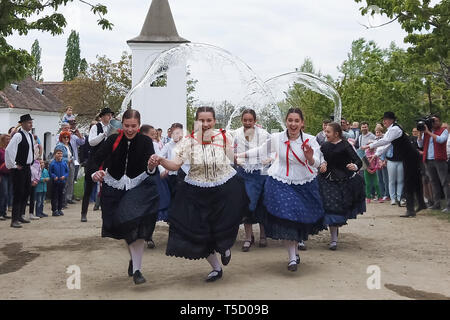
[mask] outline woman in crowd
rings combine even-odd
[[[169,209],[169,234],[166,255],[194,259],[206,258],[213,270],[208,274],[206,281],[211,282],[221,278],[223,273],[222,266],[228,264],[231,258],[231,249],[236,239],[243,214],[248,205],[248,198],[245,191],[244,183],[233,168],[234,154],[231,136],[224,131],[214,129],[216,121],[214,108],[210,107],[199,107],[196,112],[194,132],[188,137],[182,140],[175,149],[175,159],[169,160],[156,155],[152,156],[153,165],[161,164],[164,168],[170,171],[178,171],[185,162],[189,162],[190,168],[185,180],[178,184],[174,200]],[[222,265],[217,258],[216,252],[220,253]]]
[[[362,166],[362,162],[353,147],[343,137],[341,126],[337,123],[333,122],[328,124],[325,133],[328,140],[320,147],[325,161],[320,166],[320,173],[319,178],[320,192],[325,212],[324,226],[329,228],[331,236],[330,250],[337,250],[338,233],[339,227],[346,224],[347,219],[354,219],[358,214],[362,214],[366,210],[364,186],[364,182],[361,176],[357,172]]]
[[[317,178],[317,169],[320,164],[321,155],[320,148],[314,136],[302,132],[304,121],[303,112],[298,108],[290,108],[285,119],[287,129],[283,132],[271,134],[271,139],[259,147],[237,155],[238,158],[253,158],[267,150],[271,152],[277,152],[278,156],[268,171],[268,176],[264,189],[264,215],[261,217],[267,237],[279,240],[284,240],[288,253],[288,270],[297,272],[297,264],[301,263],[298,253],[298,243],[308,239],[308,235],[317,233],[323,229],[322,222],[324,215]]]
[[[128,268],[128,275],[132,276],[135,284],[140,284],[146,281],[141,272],[142,257],[144,252],[145,240],[149,240],[154,229],[159,202],[159,196],[153,175],[159,173],[156,167],[149,163],[150,156],[154,153],[153,145],[150,138],[139,133],[140,121],[140,115],[138,111],[129,108],[123,115],[122,120],[123,131],[110,136],[95,154],[93,158],[91,172],[96,171],[91,175],[94,182],[102,181],[101,203],[102,217],[102,237],[108,237],[116,239],[125,239],[128,246],[131,258]],[[102,170],[95,170],[102,165]]]

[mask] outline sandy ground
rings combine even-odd
[[[0,221],[0,299],[210,299],[450,299],[450,223],[422,213],[415,218],[399,218],[405,209],[387,204],[372,203],[368,207],[368,212],[340,230],[338,251],[328,251],[329,235],[327,231],[313,237],[307,242],[308,250],[301,253],[301,263],[297,272],[288,272],[287,267],[287,253],[280,241],[269,240],[268,248],[260,248],[256,245],[247,253],[241,252],[243,233],[242,227],[232,253],[232,261],[224,269],[224,277],[215,283],[205,283],[204,279],[211,269],[206,260],[193,261],[165,256],[168,228],[165,223],[158,222],[154,236],[156,249],[146,249],[143,261],[143,273],[147,280],[145,284],[136,286],[127,274],[129,256],[124,242],[100,237],[101,225],[100,211],[90,211],[87,223],[80,223],[80,202],[65,209],[65,216],[45,218],[25,225],[22,229],[9,228],[9,221]],[[81,273],[81,288],[70,290],[67,286],[67,268],[72,265],[80,266]],[[380,288],[369,290],[367,286],[367,267],[374,264],[380,268]],[[255,235],[258,240],[259,232],[255,225]],[[50,212],[48,203],[45,212]]]

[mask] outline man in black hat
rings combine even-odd
[[[88,140],[90,147],[91,145],[88,162],[85,168],[86,169],[85,176],[85,188],[82,203],[81,218],[81,222],[87,222],[87,214],[89,203],[90,196],[92,192],[94,184],[91,178],[91,174],[94,172],[88,172],[87,168],[92,168],[91,162],[94,154],[100,147],[104,142],[109,135],[111,128],[110,122],[113,116],[114,116],[114,112],[109,108],[103,108],[99,114],[100,120],[97,124],[92,126],[90,130]]]
[[[426,207],[423,197],[420,169],[420,155],[416,148],[411,144],[407,136],[403,130],[397,123],[397,118],[393,112],[385,112],[383,118],[383,125],[388,129],[384,136],[384,137],[366,146],[361,147],[365,149],[369,148],[372,149],[383,146],[386,146],[385,148],[380,148],[376,153],[378,157],[382,152],[388,149],[386,147],[392,144],[393,146],[393,161],[403,161],[406,203],[407,211],[402,217],[415,217],[417,212],[427,208]],[[414,205],[415,195],[417,198],[419,206],[417,210],[415,210]]]
[[[6,167],[11,170],[11,174],[13,185],[13,202],[11,227],[18,228],[22,227],[21,223],[29,223],[30,221],[24,219],[27,200],[29,196],[31,188],[31,173],[30,166],[34,161],[34,139],[31,132],[33,125],[33,120],[29,114],[25,114],[20,117],[20,121],[21,127],[17,133],[13,135],[13,136],[5,151],[5,157]]]

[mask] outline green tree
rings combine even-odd
[[[67,46],[65,59],[63,69],[64,81],[70,81],[76,78],[80,71],[80,65],[81,61],[80,50],[79,35],[76,31],[72,30],[69,37],[67,41]]]
[[[87,71],[88,67],[89,67],[87,62],[85,58],[83,58],[82,60],[81,58],[79,69],[79,73],[83,73],[83,74]]]
[[[16,49],[7,43],[6,38],[16,32],[20,35],[27,35],[30,30],[38,30],[44,32],[48,32],[53,35],[58,35],[63,33],[64,28],[67,24],[64,15],[58,12],[59,9],[73,3],[75,0],[0,0],[0,90],[13,81],[18,81],[24,78],[32,68],[34,63],[32,56],[26,50]],[[83,0],[78,0],[91,7],[92,13],[99,16],[97,22],[102,28],[111,30],[113,25],[103,16],[107,14],[107,7],[101,4],[93,5]]]
[[[408,50],[410,62],[433,66],[425,71],[431,76],[440,78],[445,84],[446,88],[450,90],[450,61],[449,56],[450,22],[450,0],[442,0],[431,6],[431,0],[365,0],[367,7],[360,7],[361,15],[373,15],[378,13],[383,14],[392,19],[390,22],[396,21],[400,24],[401,28],[408,33],[403,42],[411,44]],[[358,3],[364,0],[354,0]]]
[[[198,80],[192,78],[190,70],[188,65],[187,69],[187,73],[186,77],[187,79],[186,83],[187,95],[186,94],[187,117],[186,121],[187,131],[189,132],[193,131],[194,127],[195,116],[196,110],[195,105],[194,107],[195,98],[193,94],[195,91],[195,87],[198,82]]]
[[[32,78],[37,81],[43,81],[42,76],[43,69],[42,69],[40,61],[41,59],[41,54],[42,50],[39,45],[39,41],[36,39],[33,44],[31,50],[31,55],[34,59],[35,63],[32,69]]]

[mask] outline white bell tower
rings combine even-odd
[[[152,2],[145,21],[139,36],[127,41],[128,46],[132,49],[132,88],[139,83],[155,58],[164,51],[165,51],[185,43],[191,42],[179,36],[173,18],[168,0],[152,0]],[[156,87],[146,86],[144,90],[139,90],[134,95],[132,99],[132,108],[138,110],[141,114],[141,124],[148,124],[162,129],[165,136],[172,123],[177,122],[181,123],[186,130],[186,70],[185,66],[171,68],[167,74],[166,86],[160,87]]]

